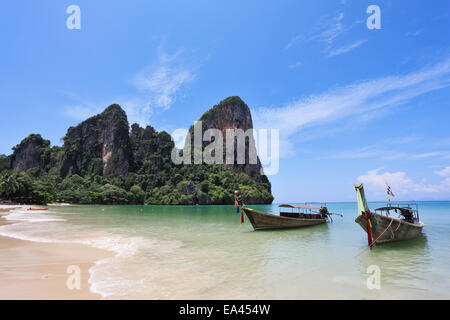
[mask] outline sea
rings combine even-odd
[[[367,235],[354,220],[357,215],[357,203],[327,203],[329,211],[343,214],[343,217],[332,216],[333,221],[320,225],[299,229],[254,231],[246,216],[242,225],[235,206],[110,206],[106,205],[86,206],[50,206],[50,211],[32,212],[18,209],[8,213],[6,219],[18,222],[0,227],[0,235],[31,241],[55,243],[80,243],[112,251],[110,258],[100,258],[89,270],[91,291],[100,294],[103,299],[366,299],[450,299],[450,202],[419,202],[420,219],[425,225],[422,235],[412,240],[377,245],[369,250],[367,243]],[[279,209],[277,204],[248,206],[257,210],[277,214]],[[383,203],[368,203],[372,211]]]

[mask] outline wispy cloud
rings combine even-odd
[[[94,107],[88,107],[84,105],[70,105],[72,106],[67,106],[65,111],[66,115],[74,119],[79,120],[83,120],[88,118],[96,114],[97,113],[102,109]]]
[[[283,107],[260,108],[253,111],[255,127],[264,128],[276,128],[280,130],[280,138],[288,141],[296,133],[307,128],[323,126],[340,121],[341,126],[343,121],[367,121],[388,110],[392,110],[393,107],[403,104],[418,96],[443,88],[450,86],[450,58],[442,62],[430,67],[403,75],[397,75],[359,82],[346,86],[335,88],[323,93],[310,96],[293,102]]]
[[[422,34],[423,30],[421,29],[419,30],[417,30],[413,32],[407,32],[407,34],[405,35],[410,36],[416,37]]]
[[[338,11],[331,15],[326,15],[321,17],[313,28],[312,32],[306,35],[295,35],[284,48],[284,50],[288,50],[300,43],[304,42],[317,41],[324,44],[324,50],[327,57],[332,57],[350,52],[352,50],[361,46],[368,41],[365,38],[340,47],[336,48],[336,42],[342,35],[351,29],[356,24],[350,25],[345,25],[343,22],[345,16],[343,12]]]
[[[167,109],[175,102],[179,90],[185,85],[195,79],[195,77],[192,69],[180,63],[179,57],[182,52],[179,52],[173,55],[169,55],[163,52],[160,52],[158,60],[156,63],[144,69],[137,74],[132,81],[135,86],[144,93],[144,94],[148,99],[149,104],[155,106]]]
[[[305,39],[304,36],[300,35],[296,35],[289,41],[284,48],[284,50],[288,50],[294,46],[298,43]]]
[[[338,37],[338,36],[348,29],[344,26],[342,22],[345,14],[339,11],[332,16],[328,15],[323,16],[319,19],[314,27],[312,32],[307,35],[297,35],[293,37],[285,47],[284,49],[287,50],[302,42],[312,41],[316,40],[325,43],[329,48],[333,43]]]
[[[339,48],[333,49],[329,52],[328,57],[332,57],[344,54],[349,52],[354,49],[359,47],[368,41],[366,39],[362,39],[360,40],[359,40],[350,44]]]
[[[394,160],[408,159],[415,160],[429,158],[433,158],[438,157],[445,158],[450,155],[450,153],[438,151],[418,153],[401,152],[396,149],[382,148],[378,146],[370,146],[349,151],[333,154],[327,157],[329,159],[368,159],[370,158],[380,160],[387,160],[385,161]]]
[[[195,79],[194,69],[191,64],[189,67],[185,62],[182,49],[171,56],[159,48],[157,60],[131,77],[131,82],[137,90],[137,94],[125,96],[117,96],[110,100],[93,103],[71,93],[63,93],[75,102],[64,107],[66,115],[77,120],[83,120],[100,112],[109,105],[113,103],[120,104],[127,114],[130,124],[135,122],[143,126],[148,125],[155,108],[168,109],[174,104],[179,95],[182,88]]]
[[[408,135],[410,136],[391,137],[387,138],[389,139],[384,140],[384,144],[389,143],[387,144],[396,145],[403,145],[407,144],[414,143],[420,140],[420,139],[418,136],[414,135]]]
[[[71,92],[65,91],[60,93],[73,102],[64,107],[64,111],[66,115],[74,119],[79,120],[83,120],[88,118],[94,115],[102,110],[101,106],[97,104],[91,102],[84,99],[78,95]]]
[[[297,68],[303,66],[303,63],[301,61],[297,61],[297,62],[290,65],[288,67],[292,69]]]
[[[317,35],[319,39],[319,40],[323,41],[329,45],[331,46],[339,36],[339,35],[343,33],[346,29],[343,24],[342,21],[344,18],[344,13],[338,11],[335,16],[331,19],[330,18],[329,23],[324,24],[323,28]]]
[[[127,115],[128,119],[130,123],[138,123],[139,125],[144,127],[149,124],[152,115],[154,111],[154,109],[150,102],[144,97],[135,96],[137,97],[128,97],[118,99],[118,104],[123,107]]]
[[[107,100],[93,104],[77,98],[73,95],[72,99],[76,102],[67,106],[64,109],[66,115],[76,120],[81,121],[85,120],[90,117],[100,113],[108,106],[114,103],[119,104],[125,111],[130,123],[137,123],[143,126],[147,125],[153,112],[153,110],[145,99],[141,97],[119,97],[112,100]]]

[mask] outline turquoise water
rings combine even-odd
[[[106,298],[197,299],[413,299],[450,298],[449,288],[450,254],[450,202],[421,202],[419,206],[421,220],[426,225],[422,235],[413,240],[379,245],[371,250],[367,249],[367,235],[354,221],[356,214],[356,203],[328,203],[329,211],[344,213],[344,218],[333,216],[333,222],[303,229],[264,231],[253,231],[248,219],[241,225],[239,216],[233,206],[90,206],[52,207],[50,215],[57,219],[44,223],[36,232],[36,226],[9,225],[9,236],[13,233],[25,235],[30,238],[64,241],[74,240],[115,251],[115,257],[98,261],[91,273],[92,290],[100,293]],[[369,276],[366,269],[373,264],[380,268],[381,289],[369,290],[366,283]],[[251,207],[261,211],[278,213],[278,205],[256,205]],[[383,203],[369,203],[371,210],[380,207]]]

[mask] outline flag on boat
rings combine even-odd
[[[392,191],[391,187],[389,186],[387,182],[386,181],[387,195],[389,203],[390,201],[390,196],[392,195],[394,198],[395,196]]]
[[[391,195],[394,197],[395,197],[395,196],[392,191],[390,186],[387,186],[387,192],[388,196]]]

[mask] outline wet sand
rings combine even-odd
[[[97,260],[112,256],[112,252],[80,244],[41,243],[0,236],[0,300],[11,299],[55,299],[59,300],[74,299],[101,299],[100,295],[91,292],[89,282],[89,270]],[[79,266],[80,274],[80,289],[69,289],[67,285],[68,280],[74,273],[67,273],[68,266]],[[1,217],[8,209],[0,208],[0,226],[15,222],[6,220]]]

